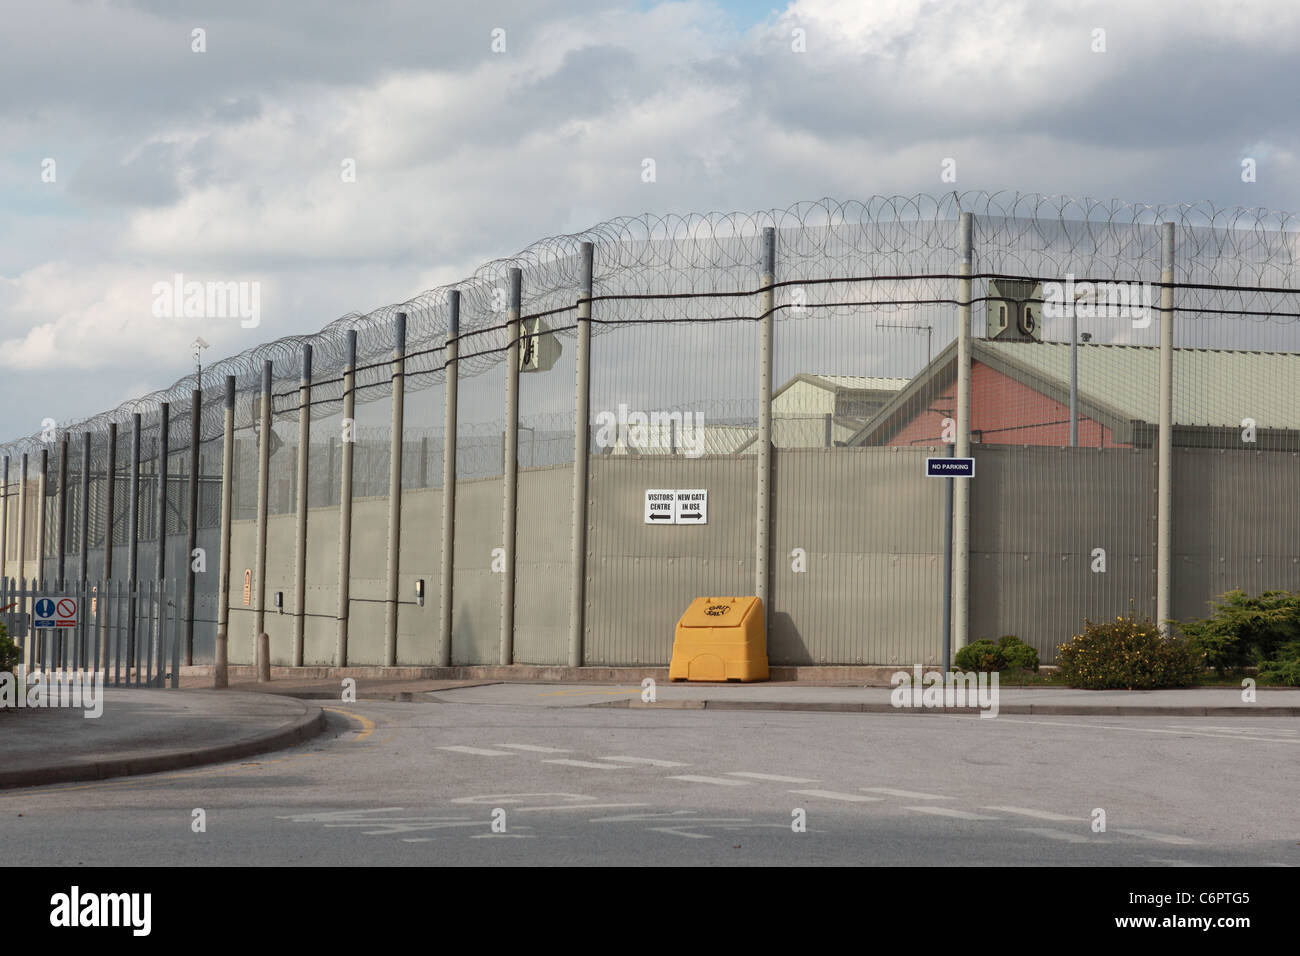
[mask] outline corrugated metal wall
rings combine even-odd
[[[1294,452],[1221,450],[1206,448],[1178,448],[1174,455],[1174,493],[1172,614],[1179,619],[1207,616],[1206,600],[1238,587],[1252,595],[1268,589],[1300,590],[1300,455]]]
[[[591,462],[586,599],[586,664],[665,664],[670,660],[675,623],[693,598],[703,595],[742,595],[754,593],[755,458],[741,455],[696,458],[600,456]],[[707,526],[647,526],[644,520],[644,496],[646,489],[709,489]]]
[[[776,665],[937,663],[940,659],[943,586],[943,480],[922,477],[929,448],[784,449],[774,455],[771,662]],[[971,640],[1015,634],[1036,647],[1045,664],[1084,623],[1125,613],[1131,599],[1139,613],[1154,614],[1155,460],[1151,450],[976,446],[977,470],[972,485]],[[586,594],[585,662],[592,665],[663,665],[670,659],[675,621],[696,595],[749,595],[754,589],[755,458],[739,455],[700,458],[595,456],[591,464]],[[1174,616],[1182,620],[1207,614],[1206,602],[1235,586],[1250,592],[1300,586],[1300,470],[1296,453],[1177,449]],[[515,658],[520,663],[564,664],[569,626],[571,468],[555,466],[520,472]],[[492,548],[500,547],[502,490],[499,477],[458,482],[452,657],[456,664],[495,664],[499,660],[502,576],[492,571]],[[404,509],[398,662],[427,665],[436,661],[441,490],[408,491]],[[338,508],[321,507],[309,511],[309,557],[306,663],[329,664],[334,651]],[[355,504],[353,597],[382,596],[386,500],[371,499]],[[243,567],[253,567],[256,522],[240,521],[233,532],[231,660],[252,661],[252,611],[242,606]],[[710,494],[707,527],[645,525],[644,493],[651,488],[707,488]],[[383,604],[357,599],[352,609],[350,660],[357,664],[383,663]],[[267,613],[275,663],[288,660],[292,618]],[[268,563],[268,597],[284,589],[286,609],[293,606],[292,563]],[[273,554],[292,553],[293,516],[271,518],[267,536]],[[426,607],[413,604],[414,579],[425,579]],[[795,571],[795,548],[803,549],[803,571]],[[1105,571],[1099,569],[1097,549],[1105,550]]]
[[[942,640],[944,480],[924,478],[925,458],[937,452],[923,448],[839,448],[823,450],[780,450],[774,454],[773,568],[770,661],[774,664],[932,663],[941,660]]]
[[[457,481],[453,581],[452,664],[499,664],[501,623],[502,575],[492,572],[493,550],[501,547],[503,495],[502,479],[498,477]]]
[[[1086,617],[1099,622],[1127,612],[1131,597],[1138,613],[1155,614],[1155,457],[1149,450],[1016,446],[975,446],[976,476],[972,481],[970,640],[1013,634],[1037,648],[1043,663],[1055,660],[1056,646],[1080,631]],[[1104,549],[1105,571],[1094,571],[1094,549]]]
[[[573,484],[572,464],[542,468],[521,470],[518,483],[517,558],[516,570],[514,658],[517,662],[536,664],[567,664],[570,626],[570,583],[572,578],[571,535]]]

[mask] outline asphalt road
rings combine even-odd
[[[331,704],[330,731],[298,748],[243,762],[136,778],[0,792],[0,843],[9,866],[38,865],[514,864],[775,865],[1300,865],[1300,720],[1281,718],[1053,718],[626,710],[454,702],[454,693],[436,702]],[[203,810],[207,832],[193,832],[194,810]],[[1092,829],[1096,809],[1105,810],[1105,832]],[[791,826],[802,815],[806,833]]]

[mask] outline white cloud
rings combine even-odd
[[[709,2],[665,3],[640,11],[561,3],[504,10],[510,53],[491,55],[482,23],[447,22],[431,54],[370,24],[350,30],[343,6],[325,31],[312,34],[257,7],[209,35],[209,59],[149,52],[174,37],[154,15],[76,20],[78,7],[51,7],[69,20],[46,36],[51,49],[76,50],[75,66],[102,80],[83,101],[65,76],[51,106],[5,113],[33,156],[54,142],[61,157],[57,206],[39,186],[23,185],[0,249],[22,271],[0,282],[0,364],[11,370],[96,369],[107,384],[78,397],[87,415],[111,406],[126,387],[162,388],[189,370],[188,343],[199,333],[211,342],[208,362],[278,336],[316,330],[342,314],[404,299],[537,239],[624,214],[770,208],[824,196],[865,199],[876,193],[1010,188],[1159,202],[1211,197],[1247,205],[1297,206],[1297,133],[1287,124],[1290,89],[1266,79],[1300,47],[1300,5],[1280,0],[1241,9],[1208,1],[1076,4],[1070,0],[798,0],[739,37],[729,32],[721,9]],[[264,320],[260,329],[152,318],[150,288],[178,271],[198,280],[261,280]],[[78,207],[69,179],[87,162],[132,174],[127,183],[106,173],[95,196],[116,207],[122,225]],[[116,22],[138,28],[122,51],[89,42],[75,24],[108,34]],[[1260,182],[1252,188],[1238,182],[1244,143],[1260,161]],[[151,164],[174,164],[175,202],[166,181],[150,190]],[[948,155],[958,160],[958,183],[940,183],[939,164]],[[792,27],[808,30],[808,53],[789,52]],[[1108,53],[1092,54],[1090,30],[1106,28]],[[231,61],[240,65],[223,81],[201,71]],[[644,157],[656,159],[658,182],[640,182]],[[282,40],[289,44],[284,61],[258,59]],[[357,162],[356,183],[339,179],[345,157]],[[365,67],[335,70],[330,51]]]

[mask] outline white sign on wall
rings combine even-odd
[[[644,520],[646,524],[674,524],[676,490],[668,489],[646,489],[645,494],[645,505]]]
[[[706,489],[692,489],[684,490],[678,489],[676,493],[675,521],[679,524],[707,524],[707,509],[708,493]]]
[[[701,525],[707,524],[708,500],[708,489],[647,489],[645,493],[644,510],[644,524],[675,524]]]

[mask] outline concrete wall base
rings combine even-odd
[[[313,666],[299,667],[276,666],[271,668],[271,679],[316,679],[339,678],[405,680],[498,680],[503,681],[573,683],[590,682],[639,684],[647,676],[661,683],[668,683],[668,668],[655,666],[637,667],[577,667],[538,665],[466,665],[448,667],[426,666],[363,666],[347,667]],[[890,686],[890,677],[899,670],[911,670],[912,664],[905,665],[813,666],[776,666],[770,668],[770,681],[775,682],[803,682],[876,686]],[[230,665],[230,681],[249,681],[257,679],[256,668],[248,665]],[[212,675],[212,665],[195,665],[181,667],[181,677]]]

